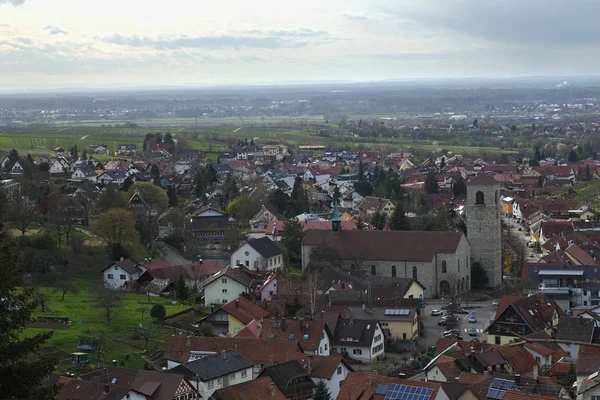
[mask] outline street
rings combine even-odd
[[[492,301],[478,302],[469,303],[469,307],[478,307],[466,310],[476,313],[477,323],[468,323],[469,314],[456,314],[459,318],[459,322],[446,326],[438,326],[437,324],[442,316],[431,316],[430,313],[432,309],[441,309],[442,303],[435,304],[429,303],[423,310],[421,317],[424,329],[424,336],[419,338],[419,347],[428,347],[436,344],[441,337],[443,332],[450,329],[458,329],[463,339],[468,341],[473,339],[486,340],[488,336],[483,332],[495,315],[496,307],[492,305]],[[478,335],[475,337],[469,337],[468,332],[469,327],[477,329]],[[466,307],[466,302],[461,304]]]

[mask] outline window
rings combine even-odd
[[[209,380],[211,381],[208,381],[207,385],[208,389],[212,389],[214,386],[214,384],[213,380]]]
[[[227,293],[227,288],[223,288],[222,291],[222,293]]]
[[[328,345],[327,342],[324,346],[325,351],[329,350],[328,349]]]
[[[309,334],[303,334],[303,335],[302,339],[304,340],[308,340],[309,336]]]
[[[412,271],[412,278],[416,280],[418,279],[417,267],[415,266],[413,266]]]
[[[222,303],[224,304],[228,303],[228,300],[227,299],[223,299]]]
[[[480,191],[479,191],[477,192],[476,193],[476,204],[479,205],[484,205],[484,193]]]
[[[236,374],[234,373],[235,374],[230,374],[229,376],[229,380],[232,381],[234,381],[236,378]]]
[[[340,351],[342,353],[346,353],[347,351],[347,349],[345,348],[341,348]]]
[[[447,273],[447,262],[444,260],[442,260],[442,273]]]
[[[113,278],[113,274],[109,274],[108,273],[107,278],[112,280]]]
[[[292,333],[290,335],[289,333],[288,340],[294,340],[295,335],[296,334]]]
[[[247,372],[248,371],[244,370],[242,371],[241,372],[241,378],[246,378],[247,376]]]
[[[360,349],[354,349],[353,352],[354,355],[362,355],[362,350]]]
[[[238,327],[239,328],[234,328],[234,330],[233,328],[234,334],[240,333],[238,332],[242,329]]]
[[[223,278],[222,281],[223,284],[226,284],[227,283],[227,279],[225,278]]]
[[[268,339],[274,339],[275,337],[274,333],[269,333],[268,335]]]
[[[406,340],[406,336],[407,337],[405,332],[404,334],[403,332],[403,340]]]
[[[321,347],[319,347],[319,354],[322,354],[323,352],[323,348]]]
[[[337,375],[341,375],[342,373],[342,368],[343,367],[339,366],[337,368]]]
[[[235,263],[236,266],[240,265],[240,260],[236,260],[236,265]]]
[[[501,345],[501,340],[500,336],[495,336],[495,344],[499,345],[500,343]]]
[[[224,378],[218,378],[217,382],[217,386],[221,386],[222,384],[222,379]]]
[[[126,275],[122,274],[120,276],[121,281],[122,280],[126,280]]]
[[[394,265],[392,265],[391,270],[391,275],[392,277],[396,277],[397,273],[396,266]]]
[[[249,262],[247,259],[245,262],[245,266],[248,267],[249,267]]]
[[[324,331],[323,333],[322,331],[321,338],[322,339],[324,339],[325,335]]]
[[[114,269],[117,270],[120,268],[117,266],[115,266]]]
[[[376,275],[376,267],[377,266],[373,265],[371,267],[371,275],[374,276]]]

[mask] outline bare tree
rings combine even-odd
[[[118,311],[121,307],[121,300],[118,292],[107,285],[103,281],[94,287],[94,292],[96,303],[102,311],[106,324],[110,325],[111,322],[115,317]]]
[[[307,303],[310,314],[312,319],[316,313],[319,299],[320,299],[320,295],[319,291],[321,283],[321,272],[318,268],[313,268],[306,272],[305,280],[307,295]]]
[[[16,196],[10,207],[9,214],[11,220],[16,226],[21,233],[21,235],[25,235],[27,231],[33,228],[35,222],[38,221],[38,212],[35,203],[26,197],[20,196]]]
[[[72,199],[65,197],[60,197],[49,213],[48,221],[53,231],[57,238],[59,249],[61,246],[63,236],[64,237],[68,246],[70,243],[70,238],[78,217],[81,213],[79,206],[74,203]]]
[[[450,273],[448,274],[449,292],[447,293],[450,297],[451,301],[453,307],[456,307],[457,302],[456,301],[460,293],[461,289],[461,278],[455,273]]]
[[[352,248],[351,255],[351,264],[350,266],[352,270],[362,270],[364,266],[365,258],[365,254],[366,254],[364,245],[359,245],[357,246]]]
[[[141,313],[141,320],[143,323],[145,313],[149,310],[147,309],[149,308],[141,306],[143,307],[139,307],[135,310]]]

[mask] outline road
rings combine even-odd
[[[536,262],[540,259],[540,255],[535,252],[534,249],[528,247],[527,244],[530,240],[530,236],[525,234],[527,228],[523,228],[515,219],[504,217],[502,217],[503,222],[509,227],[509,229],[515,238],[516,237],[522,243],[525,249],[527,257],[527,262]],[[534,257],[530,257],[531,254]],[[518,230],[521,229],[521,231]]]
[[[171,265],[183,265],[192,263],[193,262],[183,257],[177,250],[166,244],[161,242],[157,242],[157,247],[161,254],[161,258],[166,262]]]
[[[437,344],[437,341],[441,338],[444,331],[450,329],[458,329],[464,340],[469,340],[473,339],[486,340],[487,336],[483,331],[488,326],[490,321],[494,316],[496,311],[496,307],[492,305],[492,301],[480,302],[469,303],[469,307],[479,307],[468,311],[473,311],[476,313],[477,323],[468,323],[468,314],[456,314],[460,319],[457,323],[445,327],[436,325],[442,316],[431,316],[430,313],[432,309],[440,309],[441,304],[428,304],[424,309],[421,318],[424,327],[425,335],[419,339],[419,347],[428,347]],[[468,328],[476,328],[479,334],[475,337],[469,337],[468,332]],[[467,303],[463,302],[462,305],[466,307]]]

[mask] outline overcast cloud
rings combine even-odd
[[[0,85],[44,86],[49,84],[98,86],[124,82],[139,84],[229,83],[328,80],[377,80],[398,78],[549,75],[560,76],[597,74],[600,57],[600,35],[596,34],[595,20],[600,13],[600,1],[590,0],[419,0],[307,0],[297,3],[274,0],[220,0],[217,4],[192,0],[171,0],[166,3],[140,0],[89,2],[78,0],[0,0]]]

